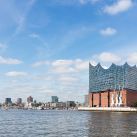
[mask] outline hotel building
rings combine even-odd
[[[137,101],[137,67],[135,66],[129,66],[126,62],[125,64],[120,66],[113,64],[107,69],[105,69],[99,64],[95,66],[94,66],[89,63],[89,106],[92,107],[121,107],[119,106],[128,107],[126,106],[132,107]]]

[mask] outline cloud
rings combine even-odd
[[[51,69],[53,73],[73,73],[77,71],[72,67],[70,66],[63,66],[59,65],[61,66],[53,66]]]
[[[23,62],[19,60],[18,59],[10,58],[5,58],[1,56],[0,57],[0,64],[10,64],[8,65],[13,64],[21,64]]]
[[[98,60],[102,62],[115,63],[120,62],[121,61],[121,57],[120,57],[115,54],[107,52],[104,52],[99,55],[97,55]]]
[[[48,61],[37,61],[39,62],[34,62],[36,63],[32,64],[32,67],[37,67],[45,65],[49,65],[51,63]]]
[[[46,48],[47,51],[47,45],[49,44],[45,41],[46,40],[42,38],[39,34],[35,33],[31,33],[30,35],[29,33],[29,37],[39,40],[44,46],[44,50]],[[42,50],[43,52],[43,49]]]
[[[87,61],[79,59],[74,59],[76,60],[57,60],[52,63],[52,70],[56,73],[75,73],[86,70],[88,69],[88,65],[89,61]]]
[[[52,65],[52,68],[51,68],[54,73],[68,73],[75,72],[75,69],[71,66],[73,65],[73,61],[71,60],[57,60],[53,61],[51,65]]]
[[[51,72],[60,74],[67,73],[76,73],[82,71],[89,69],[88,68],[89,61],[87,60],[76,59],[74,60],[67,60],[63,59],[65,60],[61,60],[47,61],[39,61],[32,64],[32,67],[39,67],[44,65],[48,65],[49,68]],[[92,60],[93,64],[97,64],[93,61]]]
[[[20,77],[29,75],[25,72],[12,71],[10,72],[5,73],[6,76],[11,77]]]
[[[137,52],[135,52],[131,54],[127,57],[127,61],[132,64],[137,64]]]
[[[52,65],[55,66],[65,66],[66,67],[73,64],[73,60],[57,60],[53,62]]]
[[[101,35],[106,36],[111,36],[116,34],[117,32],[117,30],[113,28],[109,27],[105,29],[102,29],[100,32]]]
[[[122,12],[126,11],[132,7],[133,5],[133,1],[131,0],[117,0],[117,2],[112,5],[108,6],[107,5],[104,9],[104,12],[111,15],[115,15]]]
[[[87,70],[88,69],[89,61],[84,61],[80,59],[76,59],[75,62],[75,69],[78,71]]]

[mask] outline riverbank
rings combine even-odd
[[[81,111],[108,111],[121,112],[137,112],[137,108],[129,107],[78,107],[78,110]]]

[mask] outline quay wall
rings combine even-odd
[[[80,107],[79,106],[78,111],[109,111],[112,112],[110,111],[115,112],[137,112],[137,108],[129,107]]]

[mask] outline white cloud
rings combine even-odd
[[[88,68],[89,62],[88,60],[76,59],[68,60],[70,59],[59,59],[61,60],[57,60],[49,61],[49,63],[47,71],[41,72],[39,70],[39,75],[37,75],[38,77],[33,78],[35,81],[36,85],[44,84],[45,86],[46,87],[51,88],[53,91],[52,95],[57,95],[62,101],[62,99],[67,100],[77,98],[78,101],[80,97],[81,99],[88,90]],[[44,63],[40,65],[41,68]],[[37,91],[34,89],[38,94],[39,90]],[[43,62],[47,61],[45,60],[46,61],[41,61]],[[36,68],[39,69],[39,68],[40,67]],[[77,92],[74,91],[78,90],[77,91]],[[42,78],[42,82],[41,80]]]
[[[55,66],[52,67],[52,72],[57,73],[72,73],[77,71],[72,67],[68,66],[69,67],[65,66],[67,67],[63,66],[53,67]]]
[[[89,61],[87,61],[79,59],[74,59],[76,60],[57,60],[52,63],[52,70],[56,73],[74,73],[79,72],[85,70],[89,69],[88,68]]]
[[[96,60],[93,60],[93,59],[89,61],[83,61],[83,63],[79,63],[77,70],[78,69],[82,71],[85,70],[83,71],[87,71],[89,68],[89,62],[94,66],[98,65],[97,64]]]
[[[11,77],[20,77],[29,75],[25,72],[12,71],[10,72],[5,73],[6,76]]]
[[[73,61],[71,60],[57,60],[53,62],[52,65],[55,66],[68,66],[73,64]]]
[[[116,34],[117,32],[117,30],[113,28],[109,27],[105,29],[102,29],[100,32],[101,35],[106,36],[111,36]]]
[[[0,64],[21,64],[23,62],[19,60],[18,59],[10,58],[5,58],[1,56],[0,57]]]
[[[53,61],[52,64],[52,68],[51,68],[54,73],[66,73],[75,72],[75,69],[71,66],[73,65],[73,61],[71,60],[55,60],[57,61]]]
[[[75,60],[75,69],[78,71],[87,70],[88,69],[89,61],[84,61],[80,59],[76,59],[78,60]]]
[[[127,57],[127,61],[132,64],[137,64],[137,52],[135,52],[131,54]]]
[[[57,73],[71,73],[83,71],[88,69],[88,67],[89,61],[85,60],[77,59],[73,60],[62,60],[46,61],[40,61],[33,64],[32,63],[32,67],[39,67],[44,65],[48,65],[49,68],[52,72]],[[92,63],[96,64],[95,62]]]
[[[133,1],[131,0],[117,0],[117,2],[112,5],[108,6],[107,5],[104,9],[104,12],[109,14],[112,15],[118,14],[118,13],[126,11],[133,6]]]
[[[113,63],[111,62],[115,63],[120,62],[121,61],[121,57],[118,56],[112,53],[106,52],[104,52],[99,55],[98,56],[99,61],[103,62],[107,62],[110,63],[108,62]]]

